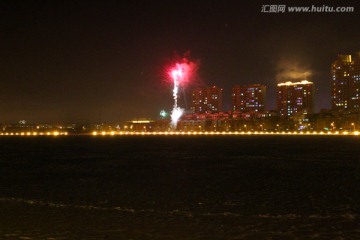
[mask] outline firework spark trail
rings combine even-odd
[[[182,74],[182,73],[181,69],[176,69],[178,70],[174,70],[173,69],[172,74],[174,85],[173,93],[174,101],[174,108],[175,108],[179,107],[177,105],[178,92],[179,88],[179,84]]]
[[[174,104],[173,109],[171,113],[171,124],[174,129],[176,129],[177,124],[184,111],[178,104],[179,92],[180,88],[185,89],[190,80],[195,78],[199,63],[195,62],[189,61],[187,57],[183,57],[181,61],[177,63],[172,67],[168,73],[171,78],[173,82],[173,94]],[[189,53],[185,54],[189,55]],[[186,101],[185,97],[184,98]]]
[[[176,128],[177,123],[183,113],[183,109],[179,108],[177,103],[178,97],[179,85],[183,76],[183,73],[181,68],[177,65],[178,68],[175,70],[173,70],[171,74],[173,79],[174,85],[173,92],[174,104],[173,109],[171,114],[171,118],[172,122],[171,122],[173,127]]]

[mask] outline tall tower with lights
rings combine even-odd
[[[347,55],[339,55],[336,61],[332,63],[331,69],[332,83],[331,106],[333,110],[344,111],[360,111],[360,57],[359,53],[357,56]]]

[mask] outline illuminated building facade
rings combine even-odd
[[[197,88],[192,91],[192,104],[191,109],[193,113],[214,113],[222,111],[222,95],[223,89],[216,86],[211,87]]]
[[[333,63],[331,68],[332,82],[332,87],[331,106],[333,110],[344,111],[342,110],[359,111],[360,109],[360,70],[360,56],[344,55],[338,55],[338,59]]]
[[[247,112],[265,112],[265,102],[266,86],[258,84],[252,84],[254,85],[246,86],[237,86],[233,87],[232,92],[232,110],[234,111]]]
[[[277,86],[277,109],[281,117],[288,117],[293,116],[297,114],[304,114],[313,113],[314,105],[314,86],[313,82],[311,82],[304,80],[300,82],[291,82],[279,83]]]

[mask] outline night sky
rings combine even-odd
[[[218,85],[224,89],[224,110],[231,110],[231,86],[244,85],[255,83],[265,84],[268,88],[267,109],[275,109],[275,91],[277,81],[288,80],[294,76],[314,81],[316,85],[316,109],[330,108],[330,65],[339,53],[352,54],[360,51],[360,8],[348,1],[334,3],[317,1],[297,3],[291,0],[291,6],[323,6],[355,6],[355,13],[261,13],[262,4],[280,4],[282,2],[254,1],[197,1],[17,1],[8,0],[0,3],[1,36],[0,41],[0,122],[5,123],[17,122],[22,119],[32,122],[117,122],[140,117],[157,118],[161,109],[170,111],[172,107],[171,84],[167,79],[165,67],[172,63],[176,56],[190,51],[190,59],[199,63],[198,79],[186,88],[188,95],[194,86]]]

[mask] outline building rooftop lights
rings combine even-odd
[[[276,86],[288,86],[301,85],[312,84],[314,83],[307,80],[303,80],[299,82],[293,82],[289,81],[282,83],[280,83]]]

